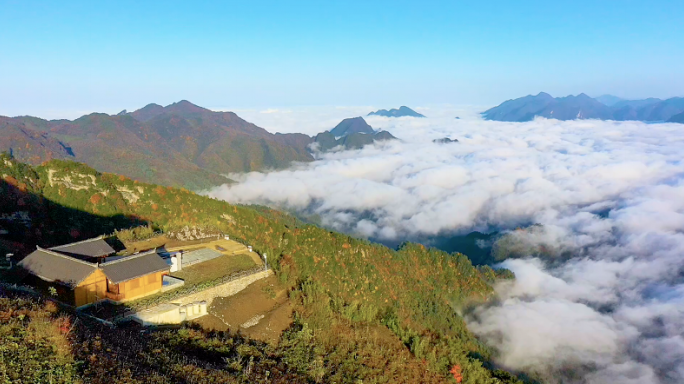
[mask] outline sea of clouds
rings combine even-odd
[[[684,125],[625,122],[535,120],[523,123],[485,122],[471,108],[418,108],[428,119],[367,117],[373,128],[388,130],[402,141],[386,142],[358,150],[319,154],[316,161],[273,172],[229,175],[239,183],[214,189],[208,194],[235,203],[259,203],[319,217],[324,226],[387,242],[424,236],[467,233],[473,230],[509,230],[536,222],[543,225],[534,230],[511,232],[523,242],[563,251],[563,257],[509,259],[502,264],[516,273],[516,281],[497,285],[500,300],[467,316],[470,329],[498,350],[497,362],[507,368],[534,371],[553,382],[578,383],[684,383],[684,161]],[[291,132],[298,126],[310,134],[332,128],[336,123],[329,117],[319,126],[302,110],[255,112],[247,119],[274,131]],[[351,117],[369,112],[369,108],[334,109],[329,116]],[[436,144],[431,140],[446,137],[460,140],[456,144]]]

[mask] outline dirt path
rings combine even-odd
[[[256,282],[233,296],[215,298],[208,310],[209,314],[194,321],[209,330],[225,330],[239,331],[250,337],[273,343],[277,342],[281,333],[292,323],[292,306],[288,298],[286,289],[281,286],[275,277],[271,276]]]

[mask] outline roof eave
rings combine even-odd
[[[166,268],[162,268],[147,273],[128,278],[123,280],[117,281],[112,280],[107,277],[113,284],[119,284],[139,278],[145,276],[155,273],[161,272],[165,271],[169,269],[169,267],[164,267]],[[105,274],[106,276],[106,271]]]

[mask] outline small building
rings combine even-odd
[[[107,257],[115,252],[101,238],[47,249],[39,247],[21,261],[18,265],[25,269],[33,278],[34,285],[44,288],[53,287],[60,300],[78,307],[94,303],[101,300],[109,300],[115,302],[122,302],[135,299],[162,291],[163,275],[169,273],[169,266],[154,250],[130,256],[120,257]]]

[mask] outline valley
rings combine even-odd
[[[268,366],[273,363],[283,377],[319,378],[372,377],[395,382],[441,382],[455,363],[473,378],[496,378],[502,382],[518,382],[516,377],[482,364],[490,352],[469,333],[461,317],[453,313],[453,306],[464,307],[487,300],[493,293],[491,286],[496,280],[512,276],[486,267],[476,269],[464,255],[450,254],[409,243],[398,251],[300,222],[291,216],[272,210],[256,210],[200,196],[186,190],[152,185],[109,174],[101,174],[80,164],[54,160],[34,169],[5,156],[0,165],[2,180],[3,212],[25,211],[30,220],[26,225],[4,221],[0,225],[10,231],[0,244],[5,252],[12,250],[19,259],[35,244],[48,245],[133,227],[145,222],[169,235],[189,225],[204,232],[219,231],[244,244],[251,244],[259,254],[267,254],[278,281],[267,280],[232,298],[218,300],[209,311],[212,316],[198,322],[207,329],[187,327],[153,332],[141,339],[131,339],[126,330],[105,330],[91,324],[68,308],[56,310],[56,316],[79,324],[71,334],[82,346],[84,334],[91,341],[97,334],[103,346],[96,359],[68,369],[75,375],[99,382],[93,374],[106,365],[130,370],[133,380],[139,372],[160,377],[223,377],[230,381],[262,379],[274,374]],[[12,311],[16,303],[30,301],[37,314],[52,302],[3,286],[2,311]],[[213,356],[233,356],[242,368],[245,354],[255,357],[253,370],[214,368],[211,374],[206,370]],[[237,322],[248,334],[274,344],[278,330],[285,329],[274,348],[212,330],[236,329]],[[144,345],[147,352],[161,347],[164,352],[147,363],[131,367],[133,355]],[[182,350],[195,356],[190,363],[196,369],[180,372],[174,345],[184,345]],[[226,317],[226,305],[247,308],[237,318]],[[126,200],[118,189],[136,190],[137,201]],[[0,325],[25,328],[11,316]],[[223,317],[231,326],[222,327],[209,319]],[[320,361],[317,370],[310,370],[310,361]],[[24,205],[29,199],[39,199],[41,204]],[[54,324],[48,315],[42,318],[45,325]],[[243,306],[246,301],[258,300],[256,306]],[[11,359],[27,359],[26,355],[17,354]],[[70,210],[79,210],[78,216],[69,215]],[[114,361],[109,350],[118,356]],[[233,344],[224,344],[233,337]]]
[[[684,50],[684,1],[422,2],[350,1],[46,2],[0,1],[0,384],[680,384],[684,383]]]

